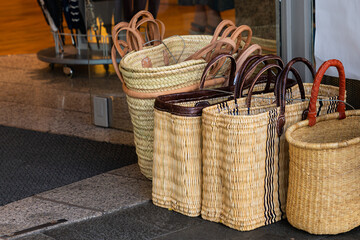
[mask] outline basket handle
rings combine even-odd
[[[135,28],[135,27],[138,22],[139,18],[146,19],[154,19],[153,15],[148,11],[146,10],[142,10],[138,12],[131,18],[131,20],[129,22],[129,27],[134,28]]]
[[[133,50],[142,50],[143,46],[145,43],[140,34],[137,30],[129,27],[124,27],[117,29],[117,31],[115,34],[115,39],[113,39],[114,44],[119,53],[121,57],[123,57],[129,52]],[[124,40],[119,40],[117,36],[121,31],[127,31],[127,37],[132,36],[134,40],[130,42],[128,39],[127,42],[123,41]],[[123,50],[121,47],[122,45],[124,48]]]
[[[119,53],[123,52],[122,51],[121,44],[119,44],[120,39],[119,41],[118,37],[119,33],[120,33],[122,28],[127,27],[128,27],[128,23],[126,22],[121,22],[117,24],[113,27],[112,31],[112,35],[113,43]]]
[[[249,82],[247,81],[254,72],[256,70],[257,66],[264,62],[266,62],[272,60],[276,60],[281,69],[283,68],[283,63],[282,59],[278,56],[269,54],[264,56],[258,55],[253,56],[249,58],[245,61],[243,65],[240,69],[235,78],[238,80],[236,80],[234,96],[236,98],[243,97],[243,93],[242,93],[245,85],[249,84]],[[269,91],[271,80],[271,71],[269,71],[268,74],[269,75],[268,79],[267,84],[264,91]],[[250,82],[254,87],[255,85],[258,80],[256,77]],[[248,95],[250,93],[250,89],[249,91]],[[262,75],[261,73],[259,76]]]
[[[252,31],[250,27],[246,25],[241,25],[233,32],[230,38],[235,41],[236,41],[236,47],[237,51],[240,51],[245,49],[250,45],[252,36]],[[244,32],[248,32],[248,35],[245,41],[245,44],[241,50],[239,50],[241,46],[242,36],[240,35]]]
[[[117,51],[115,47],[115,45],[113,45],[111,51],[111,57],[113,66],[116,73],[118,77],[123,84],[124,86],[125,84],[124,80],[119,69],[119,64],[117,63],[116,54],[117,56],[116,51]]]
[[[200,87],[198,88],[202,89],[204,88],[205,80],[206,82],[206,77],[212,66],[218,62],[219,61],[225,58],[229,58],[231,62],[230,63],[230,71],[228,79],[229,85],[230,87],[230,83],[233,82],[236,69],[236,62],[233,56],[229,54],[220,54],[212,59],[207,65],[204,70],[200,81]]]
[[[214,32],[213,37],[211,41],[211,43],[216,41],[220,38],[218,37],[223,38],[227,36],[223,33],[230,27],[235,27],[235,25],[231,20],[225,19],[226,20],[222,20],[217,26]]]
[[[298,72],[292,67],[295,63],[300,62],[304,63],[308,68],[310,70],[313,77],[315,76],[315,71],[313,65],[305,58],[298,57],[293,59],[287,64],[279,77],[279,81],[276,82],[275,89],[275,94],[276,98],[277,106],[280,106],[280,112],[277,120],[277,124],[276,129],[278,136],[281,136],[283,133],[284,126],[286,122],[285,116],[286,98],[285,100],[286,94],[286,87],[288,78],[287,77],[290,71],[294,73],[296,79],[298,84],[301,96],[301,99],[305,100],[305,92],[302,80]],[[305,120],[308,110],[307,109],[302,112],[302,119]]]
[[[141,33],[139,29],[143,24],[147,23],[146,32],[146,38],[144,38],[144,42],[146,42],[146,40],[150,41],[155,40],[159,40],[152,43],[150,44],[153,45],[159,45],[161,42],[162,41],[160,33],[160,28],[157,22],[153,19],[141,19],[137,24],[135,27],[135,29],[139,31],[139,32],[141,36]],[[129,41],[131,39],[130,37]],[[130,42],[132,42],[131,40]]]
[[[242,51],[247,48],[250,44],[252,33],[252,31],[249,26],[245,25],[242,25],[232,30],[233,26],[231,26],[227,29],[225,31],[229,29],[230,28],[229,32],[232,31],[231,39],[236,43],[236,45],[234,53],[236,52],[238,53],[238,57],[240,56]],[[240,49],[242,39],[241,34],[246,31],[250,32],[249,33],[244,46]],[[214,67],[213,72],[217,72],[225,62],[225,58],[223,60],[219,62],[215,68]],[[222,47],[221,45],[217,45],[214,52],[220,52]],[[207,59],[211,59],[211,52],[209,52],[206,57],[205,59],[208,61]],[[224,34],[220,39],[224,39],[227,35]],[[225,49],[231,50],[230,47],[225,47]]]
[[[209,44],[196,52],[187,58],[186,57],[185,61],[190,60],[196,60],[201,58],[209,53],[211,53],[210,56],[217,55],[223,53],[225,53],[234,52],[236,45],[234,41],[229,38],[224,38],[226,39],[220,39],[214,42]],[[215,49],[217,45],[224,46],[230,46],[231,48],[230,50],[226,49],[222,49],[219,51],[212,51]],[[212,58],[205,57],[205,61],[209,62],[211,59]]]
[[[223,38],[230,37],[231,35],[237,28],[234,24],[233,26],[228,26],[223,32],[219,38]]]
[[[310,100],[308,118],[309,122],[309,126],[312,126],[316,124],[316,103],[318,95],[320,84],[322,79],[325,74],[325,73],[328,68],[333,66],[336,67],[339,74],[339,99],[340,101],[338,105],[337,110],[339,113],[339,119],[344,119],[346,118],[345,109],[345,103],[344,103],[346,83],[345,72],[343,65],[339,60],[335,59],[331,59],[323,63],[318,70],[316,74],[311,92],[311,96]]]
[[[250,87],[248,93],[246,100],[246,103],[248,110],[251,106],[251,98],[253,90],[254,86],[255,88],[256,83],[263,73],[271,69],[277,69],[279,72],[282,71],[282,67],[281,66],[277,64],[272,63],[264,66],[257,74],[254,78]]]
[[[261,55],[262,54],[262,50],[261,46],[257,44],[253,44],[243,51],[237,59],[237,66],[236,73],[238,73],[240,69],[244,64],[247,59],[253,54],[257,55]]]

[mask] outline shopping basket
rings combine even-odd
[[[360,225],[360,110],[345,111],[344,97],[345,93],[345,76],[344,69],[340,61],[333,59],[323,63],[316,75],[311,96],[308,119],[291,126],[285,134],[290,146],[289,184],[287,202],[287,213],[288,221],[295,227],[314,234],[336,234],[348,231]],[[317,117],[315,106],[317,99],[320,83],[327,69],[334,65],[339,71],[339,103],[337,107],[337,113]]]
[[[202,209],[201,214],[203,218],[211,221],[220,222],[232,228],[243,231],[250,230],[276,222],[286,217],[286,195],[288,183],[288,149],[283,132],[291,125],[302,120],[304,112],[308,106],[306,99],[310,96],[311,84],[300,84],[287,90],[283,87],[287,80],[287,76],[294,63],[300,61],[306,64],[314,74],[314,70],[311,64],[305,59],[296,58],[289,62],[282,71],[279,80],[281,84],[275,87],[276,97],[271,93],[251,97],[251,87],[245,101],[233,100],[202,109],[203,149],[202,153],[203,159]],[[332,103],[325,100],[338,98],[338,87],[321,85],[320,94],[323,101],[317,105],[317,112],[321,115],[334,111]]]
[[[123,56],[119,66],[116,62],[116,47],[112,48],[112,56],[114,68],[119,78],[123,84],[123,89],[126,94],[129,111],[134,131],[134,137],[139,166],[142,173],[148,178],[152,179],[153,151],[154,105],[155,98],[160,95],[197,90],[199,87],[199,81],[206,65],[213,57],[220,53],[238,53],[236,36],[241,37],[241,32],[237,32],[233,38],[221,38],[203,35],[181,36],[175,36],[162,40],[161,43],[155,46],[138,48],[139,50],[129,52]],[[127,31],[132,41],[137,39],[136,44],[123,42],[113,35],[114,41],[114,46],[118,46],[122,51],[126,50],[132,46],[137,47],[143,43],[139,35],[130,25],[125,25],[115,29],[117,34],[122,30]],[[205,82],[206,86],[220,87],[226,79],[222,77],[217,78],[213,76]],[[242,27],[242,31],[250,31],[249,35],[246,41],[251,41],[251,31],[249,27]],[[217,72],[219,76],[224,73],[219,65]],[[156,30],[156,24],[150,21]]]

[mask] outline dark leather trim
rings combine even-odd
[[[228,100],[233,99],[233,93],[235,86],[230,87],[226,87],[218,88],[214,90],[208,89],[199,90],[191,92],[172,94],[159,96],[155,100],[154,108],[160,111],[168,112],[175,115],[192,117],[201,116],[202,114],[202,109],[209,106],[200,104],[198,106],[190,107],[175,105],[177,103],[187,102],[194,101],[203,101],[205,102],[210,99],[229,96]],[[288,79],[287,84],[287,89],[297,84],[296,80]],[[267,83],[268,81],[267,76],[263,76],[263,77],[259,79],[257,83]],[[251,94],[258,94],[262,93],[271,92],[275,90],[270,88],[268,91],[254,92]],[[215,90],[226,91],[230,93],[218,92]],[[251,85],[249,84],[245,86],[245,89],[248,89]]]
[[[206,101],[210,99],[229,96],[229,99],[231,99],[233,95],[233,87],[225,87],[221,88],[216,88],[219,90],[226,91],[230,93],[217,92],[213,90],[209,89],[205,89],[192,92],[180,93],[177,94],[163,95],[156,98],[154,108],[158,110],[168,112],[176,115],[192,117],[201,116],[202,114],[202,110],[205,106],[201,104],[197,106],[191,107],[176,105],[176,103],[196,101]]]

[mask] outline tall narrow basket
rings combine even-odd
[[[203,151],[203,169],[202,206],[201,215],[204,219],[222,223],[237,230],[246,231],[276,222],[286,217],[286,198],[288,186],[288,146],[282,133],[291,125],[301,120],[308,105],[307,100],[311,90],[311,84],[300,84],[286,91],[286,77],[294,63],[299,61],[303,62],[315,72],[308,60],[296,58],[290,61],[285,67],[280,76],[282,94],[277,93],[276,102],[281,104],[278,108],[273,102],[274,94],[265,94],[250,98],[248,93],[247,100],[251,100],[251,108],[248,101],[243,102],[238,99],[237,103],[233,100],[203,109],[202,116]],[[324,85],[319,89],[322,100],[317,106],[317,112],[322,115],[333,111],[334,107],[328,100],[337,98],[339,88]]]
[[[195,52],[207,48],[208,53],[212,53],[214,48],[219,45],[230,46],[229,52],[235,51],[235,42],[230,39],[222,39],[210,44],[212,36],[207,36],[195,35],[191,36],[172,37],[164,40],[163,44],[127,54],[121,60],[120,65],[114,64],[114,68],[123,84],[123,89],[126,94],[129,111],[134,130],[134,137],[139,166],[143,175],[150,179],[152,178],[153,155],[154,103],[156,96],[174,93],[191,91],[199,88],[200,79],[207,62],[201,58],[197,59],[185,60]],[[207,80],[205,86],[220,86],[226,79],[222,77]],[[218,74],[223,74],[223,69]]]
[[[337,109],[339,113],[321,116],[316,119],[315,106],[320,82],[327,69],[331,66],[337,67],[339,74],[339,80],[340,90],[339,99],[344,101],[345,89],[345,74],[341,62],[337,60],[328,60],[319,69],[314,82],[310,103],[308,120],[300,122],[290,127],[286,133],[286,138],[289,143],[290,160],[289,169],[289,184],[287,202],[287,217],[291,225],[314,234],[336,234],[348,231],[360,225],[360,110],[345,111],[344,103],[340,102]]]

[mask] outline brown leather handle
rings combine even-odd
[[[117,28],[115,33],[113,33],[113,42],[115,46],[121,57],[123,57],[129,52],[133,50],[142,50],[144,43],[145,43],[143,39],[138,31],[132,28],[128,27],[119,27],[121,28]],[[118,39],[118,36],[121,31],[126,31],[126,33],[127,39],[130,35],[132,38],[131,42],[128,40],[127,42]],[[121,46],[125,47],[122,50]]]
[[[118,36],[121,30],[119,30],[125,27],[128,27],[128,23],[126,22],[121,22],[117,24],[116,24],[112,30],[112,35],[113,43],[119,53],[123,51],[122,50],[120,43],[119,45],[119,41]]]
[[[224,38],[232,36],[231,35],[237,28],[236,26],[228,26],[223,32],[220,37],[220,38]]]
[[[277,81],[275,88],[276,88],[277,92],[276,97],[277,95],[277,100],[278,106],[280,106],[282,101],[282,104],[283,107],[281,111],[283,113],[285,112],[284,107],[285,109],[285,103],[286,99],[285,98],[286,84],[288,79],[288,75],[290,71],[294,73],[294,75],[297,74],[300,80],[297,80],[297,84],[298,84],[302,100],[303,99],[305,99],[305,92],[304,88],[303,83],[300,76],[296,70],[292,67],[295,63],[300,62],[304,63],[307,66],[311,73],[313,78],[315,77],[315,70],[311,63],[306,59],[304,58],[298,57],[293,59],[285,66],[283,71],[279,77],[280,77],[280,81]]]
[[[243,50],[247,48],[250,45],[252,36],[252,31],[250,27],[246,25],[241,25],[233,32],[230,38],[236,42],[236,47],[237,51],[241,52],[241,50]],[[240,35],[244,32],[248,32],[248,35],[246,39],[245,44],[242,49],[241,46],[242,36]]]
[[[215,56],[219,54],[229,52],[233,53],[235,49],[236,45],[234,41],[228,38],[224,38],[226,39],[220,39],[214,42],[209,44],[196,52],[187,58],[186,57],[185,61],[190,60],[195,60],[199,59],[204,58],[204,55],[207,55],[209,52],[212,53],[210,56]],[[231,50],[226,50],[215,52],[214,49],[215,49],[217,45],[224,46],[230,46],[231,48]],[[205,61],[209,62],[212,59],[207,57],[206,56]]]
[[[277,64],[267,64],[261,69],[260,70],[254,78],[250,87],[248,93],[246,100],[247,108],[250,108],[251,104],[251,99],[252,93],[257,81],[259,80],[261,75],[265,72],[271,69],[277,69],[279,72],[279,74],[281,70],[282,72],[282,67]]]
[[[140,18],[144,19],[145,18],[150,19],[154,19],[153,15],[148,11],[144,10],[140,10],[142,11],[137,12],[131,19],[129,22],[129,27],[134,28],[135,28],[136,25]]]
[[[231,20],[225,19],[226,20],[222,20],[217,26],[214,32],[213,37],[211,41],[211,43],[216,41],[220,38],[224,36],[224,34],[221,35],[221,33],[225,31],[227,28],[231,27],[235,27],[235,25]]]
[[[135,29],[137,29],[140,33],[140,28],[142,25],[147,24],[146,30],[145,35],[146,33],[146,37],[145,42],[155,40],[160,40],[152,43],[150,44],[153,45],[159,45],[161,42],[162,41],[160,33],[160,27],[158,24],[158,22],[153,19],[144,18],[146,19],[142,19],[136,24]]]
[[[328,68],[333,66],[336,67],[339,74],[339,99],[340,101],[338,105],[337,110],[339,113],[339,119],[343,119],[346,118],[345,109],[345,102],[344,104],[345,94],[346,82],[345,73],[343,65],[339,60],[335,59],[331,59],[323,63],[318,70],[315,77],[311,93],[311,97],[310,100],[308,118],[309,122],[309,126],[312,126],[316,124],[316,103],[318,95],[320,84],[323,77]]]
[[[117,56],[115,45],[113,45],[111,51],[111,57],[113,66],[116,73],[118,77],[123,84],[124,86],[125,84],[125,83],[122,76],[120,71],[119,69],[119,65],[117,62],[116,54]]]
[[[138,12],[130,21],[129,23],[125,22],[121,22],[115,25],[112,31],[112,38],[115,46],[121,57],[122,57],[127,53],[133,50],[141,50],[145,43],[145,38],[143,38],[138,28],[142,25],[146,23],[147,25],[147,30],[146,32],[148,41],[156,40],[160,41],[155,41],[151,45],[156,45],[160,44],[163,39],[165,32],[165,26],[162,21],[157,19],[155,20],[150,12],[144,10]],[[127,29],[126,36],[126,44],[123,40],[119,40],[118,37],[119,33]],[[121,46],[126,46],[125,52]]]
[[[221,31],[224,30],[221,36],[213,37],[210,43],[216,42],[217,40],[221,39],[225,39],[230,33],[234,32],[237,28],[235,25],[231,25],[229,24],[225,26],[221,29]],[[217,45],[217,46],[214,51],[216,52],[220,52],[219,51],[222,47],[221,45]],[[212,52],[208,52],[205,58],[206,59],[211,59],[211,56]],[[223,20],[224,24],[225,23],[228,21],[232,23],[233,24],[230,20]],[[222,65],[224,62],[220,63],[217,65]],[[218,69],[213,72],[220,70]],[[217,34],[218,35],[222,33]]]
[[[244,65],[245,62],[251,55],[256,53],[257,51],[257,55],[261,55],[262,54],[262,50],[261,46],[257,44],[253,44],[243,51],[238,57],[236,61],[237,61],[237,66],[236,73],[239,72],[240,68]]]
[[[278,106],[280,106],[280,112],[278,117],[276,131],[277,129],[277,133],[280,137],[283,133],[283,129],[286,122],[285,116],[286,98],[285,100],[286,94],[286,86],[288,78],[288,74],[291,70],[293,72],[296,78],[299,88],[302,100],[303,99],[305,99],[305,92],[303,84],[300,76],[296,70],[292,67],[295,63],[300,62],[304,63],[309,69],[314,77],[315,75],[315,71],[312,65],[307,59],[299,57],[292,59],[285,67],[283,71],[279,77],[280,80],[276,82],[275,90],[277,91],[276,96],[277,101],[276,101]],[[303,115],[303,119],[307,112],[307,110],[305,110],[302,115]]]
[[[220,54],[212,59],[207,65],[204,70],[200,81],[200,89],[203,89],[206,79],[208,73],[213,65],[217,63],[220,60],[225,58],[229,58],[231,62],[230,63],[230,71],[228,79],[229,85],[233,82],[236,69],[236,62],[233,56],[229,54]]]
[[[251,57],[246,61],[245,61],[244,65],[237,74],[238,75],[234,78],[236,79],[235,90],[234,94],[235,98],[243,97],[243,90],[246,83],[249,84],[247,81],[254,72],[255,70],[261,63],[265,63],[271,60],[275,60],[282,69],[283,67],[283,63],[282,59],[278,56],[270,54],[263,56],[256,55]],[[268,74],[268,79],[267,84],[264,91],[268,91],[271,83],[271,71],[269,71]],[[254,78],[252,82],[259,80],[255,78]]]

